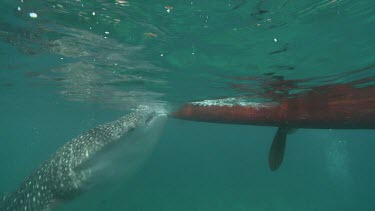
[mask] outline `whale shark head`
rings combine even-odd
[[[129,114],[117,120],[98,127],[93,129],[95,133],[87,132],[90,134],[102,134],[98,136],[92,136],[91,142],[94,138],[98,147],[92,147],[92,150],[84,153],[84,157],[75,170],[78,175],[76,184],[82,183],[97,184],[97,179],[101,180],[112,181],[117,178],[123,179],[132,175],[135,171],[151,153],[160,136],[167,119],[166,111],[159,107],[140,106]],[[80,184],[86,187],[87,184]]]
[[[123,179],[133,174],[150,154],[158,140],[166,121],[167,117],[166,113],[161,107],[141,106],[128,114],[114,121],[101,125],[89,130],[68,142],[59,149],[19,186],[17,190],[0,200],[0,211],[17,210],[50,210],[59,203],[72,199],[97,184],[102,184],[106,181],[113,181],[117,178]]]

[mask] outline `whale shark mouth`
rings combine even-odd
[[[145,121],[145,124],[148,125],[149,125],[152,120],[157,116],[158,116],[158,113],[156,112],[154,112],[151,114],[150,115]]]

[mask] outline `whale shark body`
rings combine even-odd
[[[168,116],[162,108],[153,108],[146,106],[141,106],[129,114],[114,121],[89,130],[65,144],[20,185],[16,191],[3,197],[0,201],[0,211],[7,211],[29,210],[38,211],[50,210],[60,203],[74,198],[100,182],[107,181],[114,176],[126,177],[138,167],[148,156],[156,143]]]

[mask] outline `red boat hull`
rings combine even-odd
[[[311,91],[292,97],[286,97],[275,103],[253,104],[249,103],[248,105],[232,103],[232,105],[215,103],[209,103],[209,101],[204,101],[192,103],[187,103],[179,110],[172,114],[173,117],[187,120],[208,122],[234,124],[242,124],[283,127],[298,128],[338,129],[375,129],[375,87],[356,88],[349,85],[332,85],[319,87]]]

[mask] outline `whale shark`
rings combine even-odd
[[[114,177],[122,178],[132,174],[149,155],[157,142],[164,126],[166,122],[167,116],[165,110],[159,107],[140,106],[128,114],[114,121],[100,125],[83,133],[65,144],[60,148],[18,187],[15,191],[0,198],[0,211],[45,211],[53,209],[62,203],[73,199],[95,186],[99,184],[106,184],[103,182],[110,180]]]

